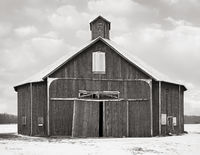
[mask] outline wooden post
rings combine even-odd
[[[75,128],[75,116],[76,110],[75,112],[76,104],[76,100],[74,100],[73,111],[72,125],[72,137],[74,137],[74,133],[75,134],[74,132]]]
[[[30,123],[31,121],[30,134],[32,137],[33,133],[33,121],[32,116],[33,114],[32,109],[33,111],[32,105],[33,107],[32,102],[33,102],[32,89],[32,83],[30,83]]]
[[[161,105],[162,107],[161,100],[162,102],[161,97],[161,81],[159,81],[159,135],[161,135]]]
[[[151,136],[153,136],[153,113],[152,100],[152,79],[149,83],[150,89],[150,118],[151,126],[150,124],[151,128]]]
[[[181,112],[180,106],[181,108],[180,103],[181,105],[180,99],[181,101],[180,92],[181,92],[180,89],[180,84],[179,86],[179,90],[178,101],[179,99],[178,104],[178,124],[177,122],[178,126],[178,130],[180,130],[177,132],[181,133],[181,123],[180,119],[181,121],[180,116],[181,118],[180,113],[181,113],[180,110]]]
[[[50,84],[49,79],[47,76],[47,134],[49,137],[50,133],[49,120],[49,87],[50,86],[49,82]]]
[[[50,136],[50,126],[49,113],[49,104],[50,100],[49,91],[50,86],[53,81],[57,79],[55,78],[51,78],[47,77],[47,135]]]
[[[127,100],[127,137],[129,137],[129,102]]]

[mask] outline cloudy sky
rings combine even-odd
[[[97,16],[102,15],[111,22],[111,39],[128,50],[159,71],[174,79],[184,83],[188,90],[185,94],[185,114],[200,115],[200,17],[200,0],[103,0],[0,0],[0,112],[4,112],[17,114],[17,98],[13,88],[13,85],[29,77],[68,52],[75,50],[81,45],[90,39],[89,22]]]

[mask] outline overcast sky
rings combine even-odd
[[[4,112],[17,114],[17,95],[12,86],[29,77],[57,59],[78,47],[90,39],[89,21],[100,15],[111,21],[111,39],[120,45],[125,47],[132,53],[153,67],[171,78],[179,81],[184,84],[189,89],[185,94],[185,114],[200,115],[200,17],[200,0],[104,0],[0,0],[0,112]]]

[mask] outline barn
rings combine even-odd
[[[66,55],[30,78],[13,87],[17,93],[18,117],[18,134],[34,136],[58,136],[81,137],[148,137],[161,135],[164,136],[170,133],[175,134],[180,134],[184,132],[184,92],[186,88],[184,85],[171,81],[166,80],[163,76],[139,59],[119,46],[110,39],[110,35],[111,23],[100,15],[90,22],[91,40],[77,51],[72,52],[66,51]],[[134,53],[134,50],[130,52]]]

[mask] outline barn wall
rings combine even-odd
[[[153,81],[152,86],[152,98],[153,114],[153,134],[154,136],[159,135],[159,82]]]
[[[129,104],[129,136],[132,137],[146,137],[151,136],[151,117],[149,101],[130,101]]]
[[[18,97],[18,132],[19,134],[30,135],[31,133],[31,97],[30,84],[28,84],[18,87],[17,91]],[[22,116],[26,116],[26,125],[22,125]]]
[[[179,91],[179,86],[177,85],[170,84],[166,83],[162,83],[162,91],[161,89],[162,95],[161,93],[162,99],[161,113],[166,114],[167,114],[167,117],[171,116],[176,117],[177,123],[176,127],[175,125],[174,128],[174,133],[178,134],[181,133],[182,133],[183,123],[183,90],[181,91]],[[163,125],[162,126],[162,134],[165,135],[170,132],[170,129],[168,125]],[[168,124],[168,120],[167,123]]]
[[[180,130],[180,133],[184,133],[184,88],[182,87],[180,87],[180,103],[179,112],[180,116],[179,117],[180,122],[179,126]]]
[[[64,65],[52,74],[50,77],[61,78],[85,78],[104,79],[148,79],[149,77],[134,66],[132,65],[123,58],[120,56],[115,52],[108,46],[100,40],[93,45],[69,61]],[[92,73],[92,52],[96,52],[94,51],[100,51],[105,52],[106,56],[106,73],[101,75]]]
[[[134,101],[129,104],[130,108],[131,109],[127,112],[130,113],[130,118],[129,122],[121,121],[127,119],[124,114],[127,110],[127,104],[123,105],[124,107],[120,110],[124,109],[123,116],[122,120],[111,121],[107,120],[107,122],[103,122],[111,125],[104,129],[106,136],[123,136],[127,129],[126,128],[122,130],[115,128],[115,123],[120,123],[124,124],[126,123],[130,124],[129,129],[130,136],[150,136],[151,134],[150,97],[149,93],[150,93],[149,85],[147,82],[140,80],[135,79],[152,79],[144,73],[134,65],[133,65],[118,54],[112,49],[100,40],[94,44],[81,53],[76,56],[61,67],[48,77],[55,78],[65,78],[53,81],[50,87],[50,112],[52,108],[53,110],[51,98],[78,98],[78,91],[80,90],[107,91],[120,91],[120,98],[127,100],[128,99],[136,99],[145,100],[135,103]],[[100,51],[105,52],[106,58],[106,70],[105,74],[92,74],[92,53],[96,51]],[[117,105],[113,106],[115,103],[110,103],[105,103],[105,107],[107,111],[116,111],[116,115],[119,115],[117,111],[118,110]],[[138,128],[142,128],[140,132],[135,132],[136,128],[131,124],[133,124],[131,119],[136,119],[133,121],[137,121]],[[82,105],[76,103],[76,107],[75,111],[81,111],[80,109]],[[111,113],[110,115],[105,115],[105,117],[112,117],[114,118],[118,117]],[[134,110],[134,106],[139,107],[140,113]],[[76,131],[74,134],[77,135],[84,136]],[[116,129],[110,132],[111,128]],[[116,103],[120,108],[120,104]],[[81,129],[77,128],[78,132]],[[51,124],[53,122],[50,120]],[[142,122],[140,127],[140,122]]]
[[[62,127],[62,122],[63,117],[70,117],[73,115],[70,112],[74,111],[74,122],[73,131],[73,136],[78,137],[87,137],[98,136],[98,122],[99,118],[97,117],[99,108],[98,102],[84,101],[75,101],[75,109],[69,108],[67,109],[70,111],[62,112],[64,108],[70,104],[62,99],[71,98],[78,98],[78,94],[79,90],[109,91],[120,91],[120,98],[122,101],[111,102],[107,101],[104,102],[104,119],[103,136],[113,137],[132,136],[151,136],[151,127],[150,104],[150,87],[148,82],[139,80],[128,81],[118,80],[108,80],[76,79],[56,79],[51,83],[50,88],[50,120],[51,124],[50,129],[52,131],[58,130],[61,131]],[[71,121],[65,121],[65,126],[71,126]],[[57,121],[52,121],[53,116],[57,118]],[[131,118],[129,120],[127,123],[127,115]],[[129,133],[127,135],[127,124],[128,122],[128,129]],[[59,108],[61,103],[63,108]],[[92,125],[88,124],[93,121]],[[133,101],[129,101],[129,99],[133,99]],[[67,133],[62,132],[63,135]],[[129,109],[127,114],[127,109]],[[66,116],[69,114],[71,116]],[[62,117],[59,115],[62,114]],[[133,124],[136,123],[136,126]],[[91,130],[91,133],[88,132]],[[127,108],[128,103],[129,105]],[[93,123],[96,122],[97,124]]]
[[[149,84],[145,81],[137,80],[129,81],[123,80],[125,81],[111,80],[101,80],[83,79],[56,79],[51,83],[50,88],[50,99],[53,98],[78,98],[78,94],[79,90],[98,91],[119,91],[120,93],[120,98],[125,99],[149,99]]]
[[[37,83],[33,83],[32,86],[32,98],[33,96],[32,105],[32,127],[33,125],[32,134],[35,135],[47,135],[46,130],[47,132],[47,126],[46,115],[47,111],[46,107],[47,103],[47,89],[46,82],[41,82]],[[38,117],[43,117],[44,122],[43,126],[38,126]]]

